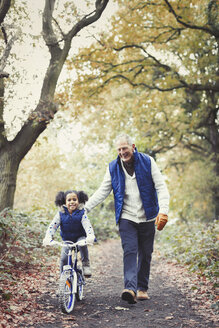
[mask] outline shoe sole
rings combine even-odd
[[[132,294],[128,292],[124,292],[123,294],[122,292],[122,300],[126,301],[130,304],[133,304],[137,303],[137,302],[135,298]]]
[[[147,298],[141,298],[137,297],[137,300],[142,301],[151,299],[149,297]]]

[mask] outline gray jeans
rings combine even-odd
[[[82,265],[86,265],[89,266],[89,259],[88,248],[85,244],[85,246],[79,246],[78,248],[80,252],[81,255]],[[68,258],[68,247],[63,247],[61,251],[60,264],[60,272],[61,274],[63,270],[63,266],[67,264]],[[78,240],[85,238],[83,237],[84,238],[79,238]]]

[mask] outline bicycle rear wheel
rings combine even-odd
[[[73,279],[74,279],[70,272],[63,272],[60,278],[59,287],[59,301],[60,307],[63,313],[67,313],[68,314],[72,312],[74,307],[75,301],[75,293],[73,293]]]
[[[80,272],[77,272],[77,292],[76,297],[78,301],[81,301],[83,298],[84,282],[84,278],[82,272],[78,271]]]

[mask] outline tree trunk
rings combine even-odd
[[[16,180],[18,169],[18,162],[16,159],[16,154],[11,151],[7,148],[6,148],[2,150],[1,149],[0,156],[0,206],[0,211],[4,209],[4,208],[13,207],[14,197],[16,185]]]

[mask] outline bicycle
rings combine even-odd
[[[63,246],[68,248],[68,264],[63,266],[63,271],[61,274],[59,282],[59,304],[62,312],[69,314],[74,310],[75,300],[80,301],[83,299],[83,296],[85,281],[82,268],[81,270],[77,265],[78,260],[77,256],[78,250],[78,246],[83,246],[87,245],[86,238],[74,243],[70,241],[59,242],[54,240],[50,242],[50,246],[56,244],[56,245]]]

